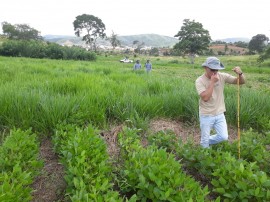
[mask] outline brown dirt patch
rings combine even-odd
[[[194,144],[199,144],[200,140],[200,129],[195,126],[190,126],[179,121],[164,119],[158,119],[156,120],[152,120],[150,123],[150,130],[155,133],[161,131],[171,131],[179,138],[180,138],[185,142],[190,139],[194,141],[196,143]]]
[[[180,121],[165,119],[155,119],[150,122],[149,127],[150,133],[155,133],[161,131],[171,131],[175,134],[177,138],[181,138],[184,143],[188,141],[189,140],[193,141],[195,144],[199,145],[200,141],[200,130],[199,125],[193,124],[195,125],[190,125]],[[118,125],[120,126],[115,126],[109,131],[103,131],[101,132],[101,136],[103,137],[106,142],[109,154],[113,159],[118,157],[119,155],[119,149],[117,143],[117,136],[123,129],[123,125]],[[237,140],[237,128],[230,126],[228,126],[229,139],[229,143],[230,142]],[[143,146],[147,146],[147,140],[146,138],[142,138],[141,142]]]
[[[53,148],[51,141],[48,137],[46,137],[42,139],[40,149],[40,154],[39,152],[40,157],[44,162],[44,166],[42,170],[40,175],[37,177],[31,187],[35,190],[32,195],[33,197],[33,202],[46,202],[61,201],[65,201],[64,198],[64,193],[66,186],[66,184],[64,178],[63,179],[64,173],[64,169],[63,165],[59,163],[59,159],[57,155],[54,153]]]
[[[150,123],[150,130],[153,132],[164,131],[169,130],[175,133],[175,135],[183,140],[183,142],[187,142],[189,140],[193,140],[195,144],[199,145],[200,141],[200,129],[199,125],[193,124],[195,125],[189,125],[180,121],[171,120],[165,119],[158,119],[156,120],[152,120]],[[237,128],[230,126],[228,126],[229,139],[229,143],[237,139]]]
[[[226,52],[226,54],[230,54],[234,52],[237,54],[241,54],[242,55],[246,53],[247,51],[248,53],[248,49],[246,48],[238,47],[234,45],[228,45],[227,43],[227,48],[228,48]],[[216,45],[212,45],[208,48],[211,49],[217,54],[219,51],[224,52],[225,52],[225,44],[214,44]]]
[[[107,146],[107,150],[111,158],[114,159],[118,158],[119,154],[119,149],[117,140],[117,136],[123,129],[123,125],[118,125],[120,126],[111,127],[113,128],[109,131],[103,131],[100,133],[102,137],[103,137],[106,142]]]

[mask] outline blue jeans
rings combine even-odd
[[[216,144],[222,141],[228,140],[228,132],[227,125],[224,113],[214,116],[210,115],[200,115],[200,121],[201,137],[201,141],[200,143],[202,147],[207,148],[210,146],[208,145]],[[211,128],[212,130],[213,128],[216,132],[216,134],[212,135],[210,135]]]

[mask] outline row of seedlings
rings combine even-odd
[[[149,137],[150,143],[156,145],[160,148],[164,148],[175,153],[179,158],[183,159],[183,164],[189,169],[200,173],[207,178],[213,187],[212,191],[218,194],[223,201],[270,201],[270,179],[266,172],[262,171],[256,162],[250,162],[242,159],[238,159],[231,151],[223,151],[220,149],[209,148],[211,149],[205,149],[196,145],[191,141],[184,144],[180,141],[173,141],[174,134],[163,132]],[[164,139],[168,141],[160,141]],[[168,136],[165,139],[164,136]],[[222,146],[222,143],[218,144]]]
[[[53,142],[56,152],[59,153],[61,160],[65,168],[65,178],[67,185],[66,194],[71,201],[110,201],[114,202],[123,200],[119,195],[119,193],[113,190],[112,178],[111,174],[112,170],[107,151],[105,142],[94,128],[90,126],[84,129],[71,125],[58,127],[53,137]]]
[[[27,202],[33,200],[31,195],[34,190],[31,187],[35,177],[39,174],[42,166],[43,166],[43,162],[39,160],[39,143],[36,135],[29,130],[23,131],[19,129],[15,129],[10,131],[10,133],[5,139],[3,143],[0,148],[0,201],[23,201]]]
[[[159,149],[155,146],[150,146],[145,148],[141,145],[139,133],[136,129],[125,128],[118,136],[118,142],[120,149],[120,154],[117,171],[118,172],[117,176],[118,186],[122,194],[131,197],[129,198],[135,197],[139,201],[206,201],[208,193],[208,187],[202,188],[200,184],[182,171],[180,162],[176,160],[174,155],[168,153],[163,149]]]

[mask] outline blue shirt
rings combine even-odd
[[[141,69],[141,64],[139,63],[135,63],[133,68],[134,70]]]
[[[152,68],[152,64],[148,62],[149,63],[145,63],[145,67],[147,71],[150,71]]]

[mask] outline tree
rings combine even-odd
[[[40,32],[26,24],[17,24],[13,25],[7,22],[3,22],[2,25],[3,34],[7,36],[10,39],[27,40],[42,40],[42,37],[40,36]]]
[[[267,43],[269,40],[270,39],[263,34],[258,34],[255,36],[253,36],[249,43],[248,48],[250,52],[255,52],[262,53],[266,46],[267,46]]]
[[[193,65],[194,61],[195,54],[201,54],[202,52],[203,51],[208,49],[211,39],[208,30],[204,29],[202,24],[198,22],[192,21],[188,19],[184,19],[183,26],[182,26],[180,31],[174,37],[178,37],[179,41],[178,43],[174,45],[173,49],[177,52],[183,55],[184,54],[189,54],[191,61]]]
[[[140,43],[139,42],[138,40],[134,40],[133,43],[133,47],[134,45],[136,49],[138,47],[136,46]]]
[[[149,52],[149,56],[150,55],[158,56],[159,54],[159,49],[155,47],[153,48],[151,48]]]
[[[270,58],[270,46],[269,46],[262,52],[257,60],[260,64],[261,63],[265,61],[265,60]]]
[[[117,38],[117,34],[114,34],[113,30],[112,33],[112,34],[108,39],[110,42],[114,50],[115,48],[116,47],[121,45],[120,39],[119,41]]]
[[[84,14],[76,17],[76,19],[73,23],[74,27],[75,35],[79,37],[83,34],[85,34],[82,39],[84,41],[88,44],[90,45],[90,49],[93,50],[93,48],[96,52],[96,42],[98,37],[102,38],[102,39],[106,37],[105,30],[106,30],[105,25],[102,21],[102,20],[95,16],[86,14]]]
[[[140,42],[139,40],[134,40],[133,43],[134,48],[134,52],[140,54],[141,52],[141,50],[145,44],[144,42]]]
[[[248,48],[248,43],[243,41],[236,41],[238,42],[234,42],[234,45],[238,47],[244,48]]]
[[[212,41],[211,44],[226,44],[226,42],[225,41],[215,40],[217,41]]]
[[[225,56],[227,51],[228,51],[228,47],[227,42],[224,47],[224,52]]]

